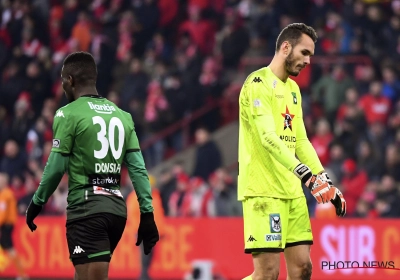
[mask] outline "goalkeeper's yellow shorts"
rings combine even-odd
[[[244,229],[245,253],[274,252],[282,252],[288,247],[306,244],[310,245],[313,244],[313,239],[308,209],[305,196],[293,199],[282,199],[267,197],[249,197],[242,201],[243,205]]]

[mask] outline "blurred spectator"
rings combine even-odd
[[[396,102],[400,97],[400,82],[396,74],[396,73],[392,67],[387,66],[382,69],[382,76],[383,80],[382,89],[382,95],[388,98],[393,102]],[[400,18],[398,18],[399,24],[399,30],[400,28]],[[398,36],[395,37],[400,37],[400,31]]]
[[[26,210],[28,206],[31,201],[34,194],[39,184],[39,183],[31,173],[26,173],[25,176],[25,185],[24,183],[25,191],[25,195],[21,197],[18,201],[18,211],[20,215],[25,215]]]
[[[363,199],[359,199],[357,202],[355,211],[353,215],[353,217],[358,218],[365,218],[369,217],[371,209],[371,205],[366,201]]]
[[[322,105],[326,114],[328,120],[332,125],[335,118],[336,114],[341,102],[345,97],[345,93],[347,89],[353,86],[353,81],[347,74],[343,66],[337,63],[332,70],[332,72],[324,76],[319,80],[312,86],[312,95],[314,100]]]
[[[29,107],[30,105],[28,100],[28,96],[24,94],[18,100],[15,104],[15,116],[11,123],[10,132],[10,138],[14,139],[19,146],[24,146],[26,142],[26,137],[32,123],[32,119],[31,112]]]
[[[358,169],[357,165],[355,161],[351,159],[346,159],[343,163],[342,167],[344,176],[340,184],[340,188],[346,198],[347,207],[346,211],[349,216],[353,215],[358,200],[361,196],[368,182],[368,178],[366,172]]]
[[[378,188],[377,198],[375,202],[375,206],[377,213],[379,217],[400,217],[400,205],[398,202],[400,198],[398,190],[395,182],[393,178],[389,176],[384,176],[381,181],[379,189]]]
[[[382,95],[382,83],[379,81],[372,81],[370,87],[370,93],[362,97],[359,102],[360,107],[364,112],[366,120],[369,125],[375,122],[380,122],[386,124],[391,108],[391,103],[390,99]]]
[[[330,162],[328,165],[329,170],[331,170],[334,177],[335,178],[331,178],[333,182],[334,181],[337,182],[341,182],[343,176],[342,165],[345,158],[345,156],[343,146],[338,143],[334,142],[333,142],[330,147],[329,151],[330,157]]]
[[[333,139],[333,135],[330,129],[330,125],[326,119],[321,119],[317,122],[316,126],[316,130],[315,135],[311,138],[311,142],[313,146],[316,151],[319,158],[323,166],[327,165],[329,162],[329,145]]]
[[[203,216],[214,216],[218,217],[235,216],[239,216],[242,214],[241,203],[237,199],[237,191],[232,178],[229,175],[225,169],[220,168],[213,172],[210,176],[208,183],[210,188],[205,195],[202,205],[202,210]]]
[[[400,167],[400,157],[399,148],[392,144],[386,147],[386,153],[385,170],[385,174],[392,176],[397,182],[400,182],[400,171],[399,173]]]
[[[188,14],[189,18],[179,26],[179,32],[181,34],[187,32],[201,52],[205,55],[209,54],[211,52],[214,45],[215,31],[215,26],[210,20],[202,18],[201,11],[200,7],[193,5],[188,5]]]
[[[26,157],[23,151],[21,151],[16,141],[12,140],[8,140],[4,146],[4,156],[0,162],[0,172],[6,173],[11,179],[16,175],[23,174],[26,168]]]
[[[137,59],[133,59],[130,63],[129,70],[125,77],[123,85],[121,89],[121,94],[120,92],[121,100],[121,104],[122,108],[127,109],[130,102],[133,99],[139,100],[141,102],[145,102],[147,94],[147,87],[149,79],[147,74],[142,70],[142,66],[141,61]],[[120,75],[126,70],[127,70],[125,66],[121,65],[122,69],[118,70],[118,75]],[[123,63],[126,64],[125,60]]]
[[[243,25],[242,21],[239,17],[235,9],[227,9],[225,12],[225,21],[221,31],[217,35],[217,39],[220,45],[220,52],[222,56],[222,64],[225,69],[236,69],[239,63],[241,57],[247,49],[249,45],[249,35],[247,29]]]
[[[212,173],[218,168],[221,167],[221,155],[218,147],[215,143],[210,137],[209,132],[204,128],[197,129],[195,134],[197,146],[196,150],[195,165],[193,173],[193,176],[197,176],[203,179],[203,180],[207,180]]]
[[[170,195],[168,203],[168,210],[169,216],[176,217],[189,216],[190,210],[190,204],[189,183],[190,179],[187,175],[183,173],[179,173],[176,177],[176,190]]]
[[[365,171],[370,181],[371,180],[378,180],[383,174],[383,169],[384,165],[383,164],[382,157],[378,155],[376,149],[375,151],[368,141],[364,140],[359,144],[357,154],[357,165],[359,169]]]
[[[172,170],[166,169],[161,172],[160,181],[159,179],[160,183],[158,187],[160,190],[160,194],[164,211],[166,215],[170,216],[169,205],[169,200],[172,194],[176,190],[178,181],[178,177],[179,175],[184,173],[184,171],[181,163],[180,162],[176,162],[172,168],[170,169]]]

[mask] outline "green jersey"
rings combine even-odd
[[[138,151],[139,145],[131,115],[118,108],[115,104],[103,97],[92,96],[83,96],[71,103],[59,109],[55,114],[53,128],[54,137],[53,141],[52,152],[60,153],[69,157],[67,168],[68,177],[67,220],[74,219],[101,212],[106,212],[127,217],[126,205],[120,191],[121,166],[127,152]]]

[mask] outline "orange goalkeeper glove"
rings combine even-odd
[[[339,189],[335,187],[326,172],[323,172],[320,174],[323,178],[323,180],[327,181],[331,188],[335,190],[335,193],[333,199],[330,200],[331,202],[335,207],[337,216],[342,217],[346,214],[346,202],[343,195]]]
[[[335,198],[335,193],[336,191],[332,184],[329,184],[327,176],[321,174],[313,175],[309,167],[303,164],[299,164],[294,170],[294,173],[310,190],[315,199],[317,200],[318,204],[323,203],[323,204],[328,202]]]

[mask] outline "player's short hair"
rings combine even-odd
[[[95,84],[97,79],[97,67],[95,61],[93,57],[90,53],[84,52],[75,52],[68,55],[65,59],[63,64],[65,73],[72,76],[77,84],[82,85]]]
[[[314,43],[317,41],[318,37],[316,31],[311,27],[303,23],[292,23],[287,26],[282,30],[278,36],[276,43],[276,52],[278,52],[281,46],[284,41],[288,41],[293,47],[297,45],[303,33],[309,36],[314,42]]]

